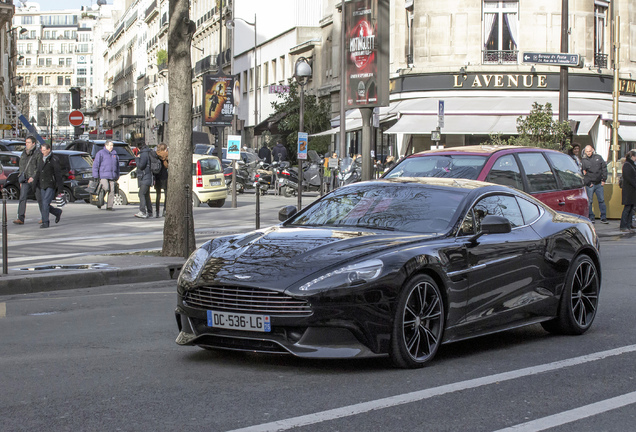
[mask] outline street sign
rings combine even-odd
[[[155,116],[158,121],[164,122],[168,122],[169,118],[169,104],[165,102],[162,102],[155,107]]]
[[[231,160],[240,160],[241,139],[241,135],[228,135],[227,158]]]
[[[307,149],[308,133],[302,132],[298,132],[298,145],[297,158],[300,159],[306,160],[307,158]]]
[[[78,110],[73,110],[69,115],[69,123],[73,126],[80,126],[83,124],[84,120],[84,116],[82,112]]]
[[[528,52],[523,54],[523,63],[530,63],[563,66],[578,66],[580,60],[578,54],[560,53],[536,53]]]
[[[439,128],[443,128],[444,126],[444,101],[439,99],[438,104],[438,124]]]

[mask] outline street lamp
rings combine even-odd
[[[312,70],[307,59],[304,57],[299,57],[295,63],[294,72],[294,76],[297,82],[300,86],[300,105],[299,128],[299,133],[304,131],[304,87],[307,83],[312,75]],[[298,158],[299,167],[298,170],[298,211],[300,211],[302,207],[302,192],[303,174],[302,159]]]
[[[9,33],[15,30],[20,29],[19,34],[22,35],[27,33],[28,31],[27,29],[21,26],[16,26],[6,31],[6,33]]]
[[[254,26],[254,79],[253,77],[254,85],[254,145],[256,140],[256,127],[258,124],[258,104],[257,85],[256,81],[257,67],[257,27],[256,14],[254,14],[254,22],[252,23],[238,17],[233,18],[232,20],[228,20],[226,23],[227,28],[232,29],[234,25],[234,20],[239,20],[250,26]],[[255,144],[254,148],[258,147]]]

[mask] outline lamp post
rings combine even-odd
[[[258,123],[258,98],[256,77],[257,71],[257,27],[256,12],[254,15],[254,22],[249,22],[242,18],[236,17],[226,22],[226,26],[231,29],[233,28],[235,20],[239,20],[250,26],[254,27],[254,90],[254,148],[258,148],[255,144],[256,138],[256,127]]]
[[[301,88],[300,91],[300,104],[299,127],[299,133],[304,131],[304,87],[307,83],[312,75],[312,69],[305,57],[299,57],[295,63],[294,72],[294,76]],[[298,171],[298,210],[302,210],[302,201],[303,179],[302,159],[299,156],[298,161],[299,166]]]

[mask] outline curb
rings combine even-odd
[[[110,285],[127,284],[176,280],[183,265],[182,263],[171,263],[167,264],[156,264],[131,268],[116,268],[97,270],[78,270],[59,272],[52,271],[44,274],[30,275],[20,274],[0,277],[0,295],[11,295],[66,290]]]

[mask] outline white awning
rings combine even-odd
[[[620,125],[618,129],[618,133],[620,137],[623,141],[632,142],[636,142],[636,126],[624,126]]]
[[[362,119],[346,119],[346,132],[357,130],[362,128]],[[340,134],[340,127],[336,127],[325,131],[310,135],[310,137],[322,136],[329,135]]]
[[[594,116],[594,115],[585,116],[581,115],[581,116],[574,115],[570,116],[571,120],[575,120],[580,122],[576,135],[580,136],[581,135],[587,135],[598,119],[599,117],[598,115]]]

